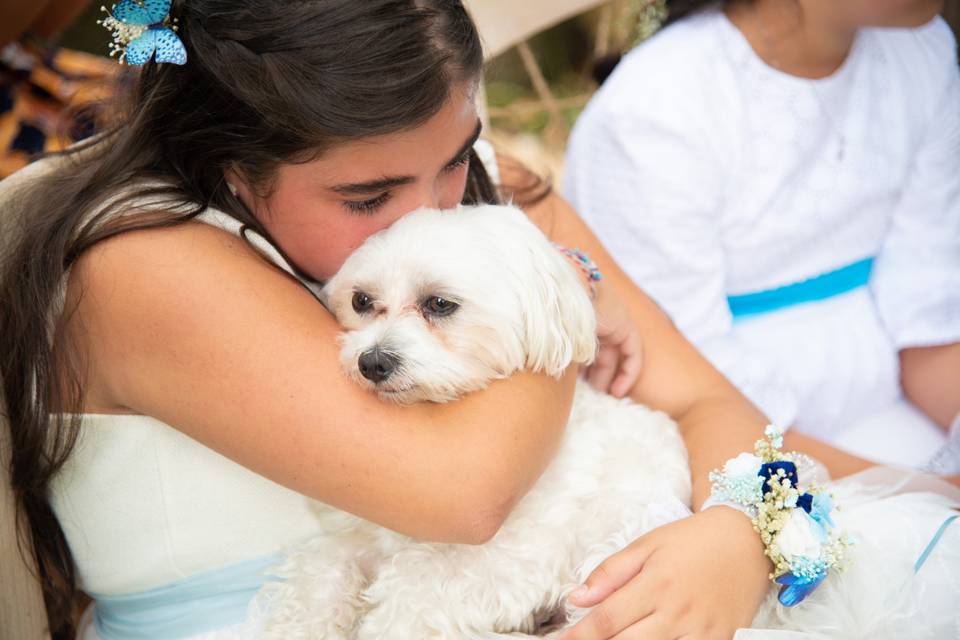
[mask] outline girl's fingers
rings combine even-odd
[[[570,594],[569,598],[571,603],[578,607],[584,608],[593,606],[602,601],[625,585],[641,571],[652,550],[645,545],[640,543],[644,538],[640,538],[628,547],[604,560],[587,578],[583,585]]]
[[[596,389],[603,392],[607,392],[612,382],[618,371],[620,354],[617,348],[602,343],[595,360],[588,370],[587,379],[588,383]]]
[[[665,616],[658,613],[653,613],[640,620],[615,636],[611,640],[678,640],[676,633],[672,631],[673,623]]]
[[[620,371],[610,387],[610,394],[618,398],[626,396],[639,379],[643,364],[642,343],[638,337],[634,336],[624,344],[622,351],[622,359],[620,363]]]
[[[596,606],[581,620],[561,636],[560,640],[609,640],[614,638],[629,637],[621,634],[652,616],[654,609],[655,596],[641,578],[637,577],[615,592]]]

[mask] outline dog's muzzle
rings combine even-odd
[[[399,359],[395,356],[376,347],[362,353],[358,359],[358,366],[361,374],[367,379],[376,384],[384,381],[390,377],[397,367],[399,363]]]

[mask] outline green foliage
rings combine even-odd
[[[633,36],[629,38],[632,47],[642,42],[654,34],[661,26],[668,16],[669,11],[666,0],[629,0],[627,6],[621,19],[626,20],[628,31]]]

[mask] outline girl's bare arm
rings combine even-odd
[[[327,311],[300,285],[261,258],[241,240],[199,222],[167,229],[126,233],[97,245],[81,258],[71,273],[67,304],[77,306],[65,333],[87,357],[88,382],[87,411],[104,410],[145,414],[160,419],[237,462],[289,488],[411,536],[438,541],[481,542],[492,536],[518,499],[534,484],[555,450],[569,413],[575,374],[572,370],[561,380],[521,373],[454,403],[401,407],[384,403],[351,382],[341,373],[336,340],[339,328]]]

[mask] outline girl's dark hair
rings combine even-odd
[[[735,0],[667,0],[667,6],[668,12],[667,17],[662,26],[664,28],[686,17],[710,6],[719,6]],[[610,76],[622,57],[622,53],[614,53],[602,57],[594,61],[590,74],[599,86]]]
[[[223,171],[233,168],[256,189],[268,192],[279,164],[311,160],[338,143],[417,127],[439,111],[456,83],[479,81],[484,58],[475,26],[459,0],[175,0],[171,11],[189,56],[186,66],[149,63],[138,73],[122,123],[98,138],[60,155],[56,170],[30,181],[4,204],[2,233],[17,237],[0,264],[0,372],[12,440],[11,481],[17,502],[21,552],[35,554],[52,631],[69,633],[77,580],[70,552],[47,497],[51,480],[67,459],[77,439],[83,395],[82,360],[56,330],[58,306],[66,272],[82,253],[102,240],[132,230],[170,226],[189,221],[210,205],[270,238],[254,216],[227,188]],[[464,203],[496,202],[499,195],[474,154]],[[25,552],[27,532],[33,548]]]
[[[709,6],[726,4],[732,0],[668,0],[668,16],[663,25],[667,26],[681,19],[699,11]]]

